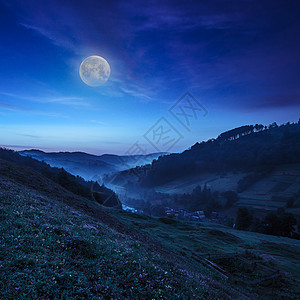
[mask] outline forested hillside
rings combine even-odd
[[[161,157],[153,161],[151,165],[136,168],[132,170],[120,172],[119,180],[124,176],[132,175],[138,177],[140,185],[149,187],[158,186],[179,178],[198,175],[202,173],[209,172],[248,171],[254,171],[262,173],[268,173],[276,166],[284,164],[291,164],[300,163],[300,122],[278,126],[275,122],[267,127],[260,125],[243,126],[220,134],[217,139],[212,139],[205,142],[197,143],[187,150],[180,154],[172,154]]]

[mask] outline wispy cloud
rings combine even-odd
[[[42,36],[47,38],[51,40],[55,45],[63,47],[76,52],[75,49],[76,51],[75,43],[73,42],[69,39],[62,39],[61,36],[57,35],[50,29],[48,29],[42,26],[38,26],[32,25],[28,23],[20,23],[20,25],[30,30],[32,30],[38,33]]]
[[[69,96],[71,97],[49,97],[41,98],[39,97],[31,98],[32,101],[40,102],[41,103],[54,103],[71,106],[76,107],[91,107],[91,105],[85,98],[81,97],[75,97]]]
[[[125,93],[129,95],[133,96],[140,99],[141,100],[151,101],[152,99],[152,97],[148,96],[148,95],[137,90],[131,89],[129,89],[125,87],[121,87],[121,90]]]
[[[4,109],[5,110],[16,112],[21,112],[30,114],[34,114],[39,115],[51,117],[59,117],[68,118],[68,116],[58,113],[47,112],[39,110],[32,109],[26,108],[19,106],[11,105],[6,103],[0,102],[0,108]]]
[[[0,92],[0,94],[9,97],[16,99],[20,99],[39,103],[53,103],[70,106],[75,107],[91,107],[91,105],[86,98],[82,97],[72,96],[29,96],[23,95],[7,92]]]
[[[27,137],[36,139],[40,139],[41,137],[41,136],[29,134],[24,134],[18,133],[15,135],[24,136],[22,137]]]
[[[96,120],[90,120],[90,122],[98,125],[108,125],[104,122],[103,122]]]

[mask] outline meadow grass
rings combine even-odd
[[[101,222],[69,206],[19,187],[10,184],[4,189],[1,185],[0,196],[0,299],[135,299],[202,298],[214,298],[206,282],[192,276],[187,276],[187,272],[177,267],[175,263],[166,260],[156,251],[150,251],[139,241],[118,232]]]
[[[157,219],[146,216],[108,209],[104,210],[97,204],[65,194],[55,188],[55,197],[50,196],[50,186],[45,193],[28,188],[2,177],[0,181],[0,299],[228,299],[232,298],[241,299],[248,297],[252,299],[293,299],[300,295],[297,289],[299,282],[296,265],[299,255],[299,241],[234,230],[214,223],[190,224],[163,218]],[[259,285],[248,286],[234,274],[231,280],[226,280],[216,272],[203,263],[199,256],[232,252],[237,252],[244,255],[246,249],[255,253],[254,258],[250,255],[249,260],[259,259],[263,265],[279,268],[283,275],[279,279]],[[242,267],[231,262],[222,261],[223,265],[230,271]],[[248,275],[244,272],[247,279],[255,278],[256,274]]]

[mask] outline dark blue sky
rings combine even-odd
[[[68,150],[95,153],[125,153],[137,140],[149,153],[157,150],[143,137],[162,116],[182,137],[170,151],[181,151],[198,141],[217,136],[222,131],[246,124],[297,121],[300,115],[300,2],[296,0],[264,1],[241,0],[237,1],[214,0],[206,1],[135,1],[57,0],[45,1],[0,0],[0,145],[17,148],[38,148],[50,151]],[[110,63],[111,77],[105,85],[95,88],[87,86],[81,81],[78,71],[81,61],[89,55],[101,55]],[[209,113],[204,117],[201,113],[188,130],[170,114],[169,110],[188,90]]]

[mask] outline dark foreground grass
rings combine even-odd
[[[167,260],[157,251],[151,252],[139,241],[110,228],[99,220],[90,217],[80,211],[48,198],[20,186],[15,185],[11,182],[2,180],[0,187],[0,299],[177,299],[201,299],[226,297],[225,293],[218,289],[218,285],[199,275],[178,267],[175,263]]]
[[[0,175],[0,299],[232,299],[294,299],[300,296],[297,290],[299,280],[296,273],[298,269],[295,265],[299,256],[299,242],[292,240],[230,230],[218,225],[210,224],[194,225],[167,219],[157,219],[119,211],[104,212],[96,205],[76,198],[48,185],[45,193],[24,187]],[[247,249],[259,251],[266,257],[258,254],[253,257],[267,266],[280,269],[283,276],[276,280],[253,286],[246,286],[240,278],[251,279],[236,261],[224,261],[220,263],[231,272],[236,272],[232,280],[226,280],[216,272],[205,265],[197,255],[216,254],[235,251],[242,252]],[[78,206],[71,204],[77,202]]]
[[[219,224],[207,223],[185,223],[174,220],[146,218],[148,219],[136,218],[135,215],[125,212],[118,212],[119,218],[134,227],[154,237],[170,249],[182,255],[188,261],[193,261],[195,265],[199,264],[203,266],[201,257],[205,257],[216,263],[228,272],[230,278],[227,280],[216,279],[217,272],[208,275],[212,280],[217,280],[223,284],[223,288],[239,291],[238,298],[248,297],[252,299],[300,299],[300,275],[299,271],[300,265],[300,241],[292,239],[267,235],[256,233],[235,230]],[[257,284],[249,284],[249,282],[262,279],[273,273],[273,271],[278,271],[280,276],[271,280],[267,280]],[[227,258],[226,254],[236,254],[238,255]],[[256,264],[262,265],[262,271]]]

